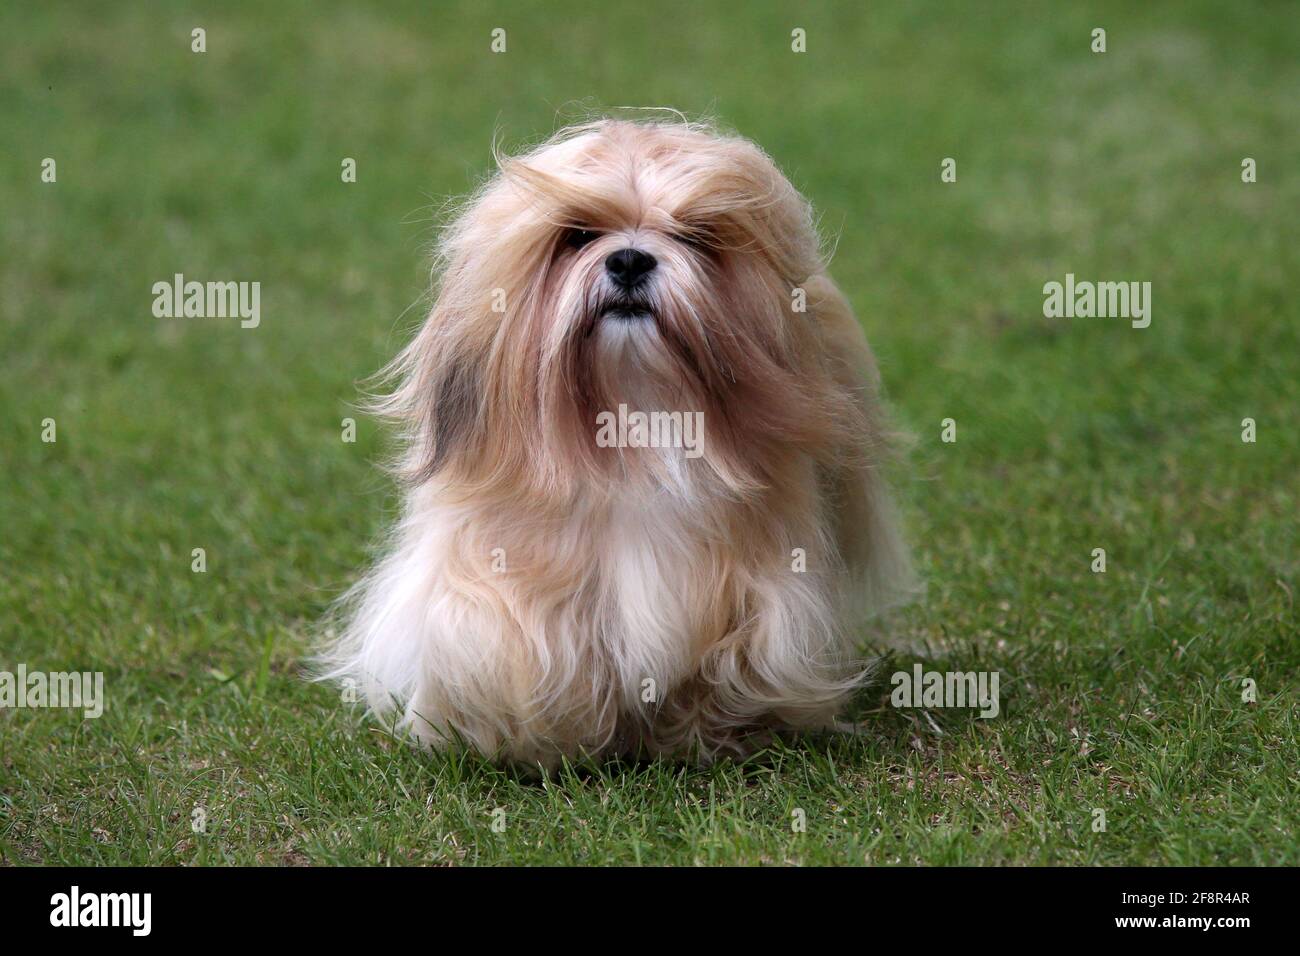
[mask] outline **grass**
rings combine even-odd
[[[368,14],[348,4],[7,5],[1,10],[0,163],[0,669],[103,670],[109,709],[96,721],[62,710],[0,710],[0,856],[6,863],[1300,864],[1296,620],[1300,377],[1299,20],[1275,4],[1001,4],[653,5],[414,3]],[[484,175],[494,132],[511,145],[540,138],[574,112],[633,104],[713,114],[763,144],[814,202],[836,250],[833,269],[874,341],[896,420],[917,438],[898,483],[928,594],[889,622],[884,669],[998,670],[1003,713],[895,710],[882,683],[856,701],[866,735],[790,741],[746,763],[695,769],[659,763],[572,768],[542,785],[463,757],[419,754],[300,677],[313,621],[358,571],[394,505],[379,426],[359,415],[356,444],[339,440],[357,385],[394,352],[418,317],[434,206]],[[150,287],[174,274],[261,281],[263,321],[153,319]],[[1065,276],[1153,282],[1153,324],[1042,318],[1042,287]],[[494,26],[508,28],[508,53],[487,52]],[[808,30],[808,54],[790,53],[791,27]],[[189,52],[192,27],[206,27],[208,53]],[[1093,27],[1107,28],[1108,53],[1089,52]],[[357,158],[358,182],[340,183],[342,157]],[[945,156],[958,159],[958,182],[939,182]],[[1240,182],[1244,156],[1258,161],[1258,183]],[[57,184],[39,181],[45,156],[57,159]],[[1258,442],[1241,442],[1242,418],[1257,420]],[[1095,547],[1107,549],[1107,573],[1089,571]],[[940,442],[942,419],[957,421],[957,443]],[[194,547],[206,549],[207,573],[190,572]],[[40,441],[42,419],[56,419],[57,443]]]

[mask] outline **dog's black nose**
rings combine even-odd
[[[631,289],[646,275],[655,268],[657,261],[652,255],[633,248],[625,248],[609,255],[605,261],[606,270],[614,282],[626,289]]]

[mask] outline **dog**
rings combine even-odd
[[[746,139],[685,120],[602,119],[562,130],[537,149],[497,158],[497,171],[449,223],[437,244],[435,303],[421,329],[385,372],[393,385],[372,407],[400,427],[403,510],[380,561],[343,599],[336,634],[325,654],[325,676],[352,681],[370,707],[433,748],[472,747],[493,760],[551,768],[562,760],[633,754],[704,761],[746,755],[779,733],[828,728],[865,671],[854,655],[856,627],[910,590],[911,569],[881,467],[888,449],[874,358],[849,305],[827,274],[810,206],[762,150]]]

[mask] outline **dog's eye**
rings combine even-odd
[[[711,251],[714,245],[714,238],[708,231],[700,229],[691,229],[676,234],[672,237],[678,242],[699,252],[706,252]]]
[[[587,245],[599,237],[599,234],[591,230],[579,229],[570,229],[566,236],[566,245],[575,249],[580,249]]]

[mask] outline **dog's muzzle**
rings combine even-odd
[[[654,319],[654,313],[649,301],[639,296],[615,296],[605,300],[597,311],[597,316],[601,319],[611,319],[619,321],[649,321]]]

